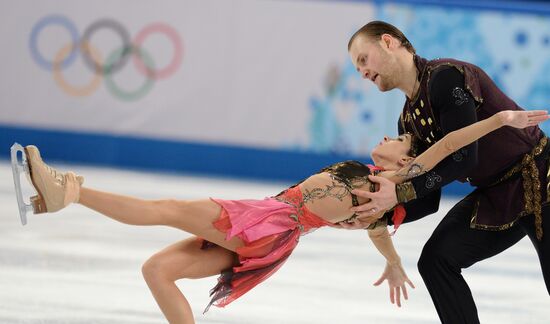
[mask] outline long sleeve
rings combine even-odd
[[[412,222],[434,213],[438,211],[441,195],[441,189],[432,191],[423,197],[416,199],[414,199],[408,202],[400,201],[404,207],[407,212],[407,216],[404,220],[404,223]],[[393,211],[385,214],[384,216],[387,220],[387,225],[393,225],[392,217]],[[403,134],[404,130],[402,129],[400,119],[398,122],[398,130],[399,134]],[[409,185],[413,186],[412,185],[409,181]]]
[[[444,135],[453,131],[475,123],[477,119],[475,104],[474,100],[470,94],[465,90],[464,79],[462,74],[456,68],[449,67],[436,71],[430,80],[431,94],[430,98],[434,115]],[[415,192],[415,198],[423,197],[432,192],[457,179],[464,177],[470,169],[474,167],[477,163],[477,142],[474,142],[469,145],[459,150],[455,153],[447,157],[434,167],[430,171],[411,179],[410,182],[405,184],[413,187]]]
[[[434,213],[438,211],[440,200],[441,194],[441,190],[434,190],[423,197],[418,199],[413,200],[403,204],[404,207],[407,213],[407,215],[403,222],[406,223],[418,220],[426,216]],[[392,216],[393,212],[387,213],[388,225],[394,225],[392,220]]]

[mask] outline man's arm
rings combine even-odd
[[[542,122],[549,119],[548,110],[523,111],[505,110],[497,113],[488,118],[451,132],[438,141],[399,170],[385,171],[380,173],[379,176],[398,184],[403,182],[425,172],[430,172],[445,157],[455,152],[460,148],[474,142],[485,135],[503,126],[509,126],[517,128],[523,128],[535,126]],[[361,196],[368,198],[377,195],[377,193],[363,192]],[[361,217],[361,221],[365,223],[365,218],[375,218],[380,217],[380,212],[377,215]],[[408,189],[415,195],[414,189],[411,184]]]
[[[403,222],[405,223],[414,221],[422,218],[426,216],[434,213],[438,211],[441,195],[441,189],[435,190],[422,197],[417,199],[411,199],[409,202],[397,201],[403,203],[404,207],[407,212],[407,216]],[[405,133],[400,120],[398,122],[398,132],[400,135]],[[388,225],[393,225],[393,221],[391,219],[391,215],[389,215],[388,220]]]
[[[464,77],[459,71],[452,67],[446,67],[435,74],[431,81],[431,96],[432,108],[442,131],[444,135],[474,123],[477,121],[476,109],[474,100],[471,95],[465,90]],[[455,180],[464,177],[471,169],[477,165],[477,141],[459,150],[442,161],[429,172],[414,178],[410,182],[412,185],[416,198],[423,197],[432,191],[437,190]],[[405,202],[415,198],[409,193],[399,194],[407,184],[396,186],[398,202]]]
[[[350,209],[355,212],[363,217],[372,216],[380,211],[389,209],[399,203],[406,203],[427,196],[430,192],[439,191],[442,186],[462,177],[477,164],[477,141],[456,152],[442,161],[432,170],[397,186],[390,180],[380,177],[369,176],[370,181],[380,183],[380,190],[375,193],[366,193],[358,191],[352,191],[357,195],[373,199],[368,203]],[[430,82],[431,92],[430,98],[434,115],[444,135],[450,132],[477,122],[475,103],[471,95],[465,90],[464,77],[459,71],[452,67],[446,67],[434,73]]]
[[[407,215],[402,223],[406,223],[418,220],[426,216],[434,213],[438,211],[441,195],[441,189],[432,191],[425,196],[421,198],[413,200],[403,204],[404,207],[407,213]],[[393,225],[393,221],[391,219],[391,213],[389,218],[388,216],[388,225]]]

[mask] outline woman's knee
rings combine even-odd
[[[142,273],[145,280],[150,283],[163,281],[164,282],[168,281],[173,282],[182,278],[174,276],[173,272],[170,265],[170,257],[162,253],[157,253],[149,258],[142,266]]]
[[[142,265],[142,273],[145,280],[149,282],[158,279],[158,278],[163,276],[163,270],[161,264],[162,264],[161,260],[155,255],[151,257]]]

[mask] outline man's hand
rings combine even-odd
[[[384,212],[394,207],[397,203],[397,197],[395,189],[395,183],[387,179],[382,177],[369,175],[369,179],[371,182],[378,183],[380,187],[379,191],[375,192],[353,189],[352,193],[361,197],[370,199],[370,201],[364,204],[350,208],[352,209],[350,210],[356,213],[364,220],[372,221],[372,216],[378,214],[374,221],[383,216]],[[365,218],[371,216],[371,219]]]
[[[408,300],[408,296],[407,289],[405,283],[407,283],[411,288],[415,288],[414,284],[410,281],[405,272],[400,262],[392,264],[386,263],[385,269],[382,275],[373,285],[378,286],[387,279],[390,290],[390,300],[392,304],[397,304],[398,307],[401,307],[401,290],[405,300]]]

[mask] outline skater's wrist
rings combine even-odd
[[[392,267],[395,266],[400,266],[401,264],[401,260],[399,256],[397,256],[393,258],[388,258],[386,261],[387,265]]]

